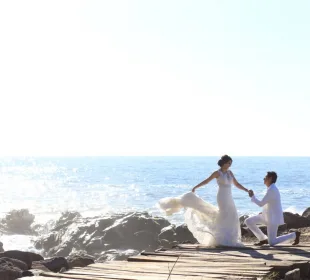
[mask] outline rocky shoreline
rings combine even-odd
[[[27,252],[15,250],[5,251],[5,244],[0,244],[0,279],[14,280],[24,276],[38,275],[41,270],[57,272],[64,271],[78,266],[83,267],[95,262],[104,262],[110,260],[125,260],[130,256],[136,255],[144,251],[152,251],[161,247],[170,248],[180,243],[193,243],[197,242],[185,224],[177,226],[172,224],[166,219],[162,217],[154,217],[146,212],[136,212],[88,218],[83,217],[77,212],[66,212],[48,229],[40,225],[33,225],[35,217],[26,210],[14,210],[1,220],[0,232],[7,234],[22,234],[35,236],[34,247],[41,253]],[[279,228],[279,235],[284,233],[293,228],[302,228],[303,235],[301,241],[308,240],[310,229],[310,208],[307,208],[302,215],[284,212],[285,225]],[[254,240],[253,234],[244,225],[245,216],[240,217],[242,237],[243,241],[249,241]],[[262,230],[266,232],[266,227],[262,226]]]

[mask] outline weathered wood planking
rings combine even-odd
[[[114,266],[114,267],[110,265],[110,267],[98,264],[94,267],[90,266],[86,268],[81,268],[77,270],[82,272],[93,271],[91,272],[103,270],[108,271],[122,270],[127,271],[141,272],[144,273],[144,272],[165,273],[172,271],[172,266],[165,266],[157,267],[149,266],[142,267],[128,266],[120,267]],[[194,267],[189,266],[185,267],[182,265],[177,263],[173,268],[173,272],[187,271],[194,273],[198,272],[200,273],[206,271],[218,271],[219,267],[217,266]],[[228,264],[222,266],[221,269],[227,271],[243,271],[247,272],[252,271],[264,272],[272,270],[270,267],[263,266],[255,268],[247,267],[241,267],[243,266],[238,267],[234,266],[232,267]]]
[[[129,257],[127,261],[111,261],[103,263],[97,263],[81,268],[75,268],[64,273],[43,272],[41,276],[32,277],[31,280],[55,280],[59,279],[66,280],[141,280],[193,280],[238,279],[248,280],[261,279],[268,275],[274,271],[280,272],[282,274],[294,268],[299,267],[307,273],[309,269],[310,253],[310,244],[303,244],[300,246],[292,246],[256,247],[248,246],[240,248],[223,247],[219,248],[212,248],[201,245],[182,244],[173,249],[162,249],[155,252],[143,252],[141,255]]]

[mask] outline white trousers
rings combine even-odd
[[[245,223],[247,226],[253,233],[258,239],[260,241],[268,239],[268,243],[272,246],[290,240],[297,238],[295,232],[284,235],[277,237],[278,225],[267,225],[267,233],[268,237],[261,231],[257,225],[257,224],[261,224],[265,225],[265,223],[263,219],[261,214],[258,215],[250,217],[245,220]]]

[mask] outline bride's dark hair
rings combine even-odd
[[[233,161],[232,158],[227,155],[223,155],[219,161],[218,160],[218,165],[221,167],[226,163],[230,161]]]

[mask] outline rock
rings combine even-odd
[[[28,265],[24,262],[20,260],[6,257],[1,257],[0,260],[4,260],[5,261],[10,262],[16,267],[20,268],[22,270],[28,270]]]
[[[198,242],[197,240],[189,230],[186,224],[184,224],[179,226],[175,228],[176,236],[176,241],[177,241],[181,243],[187,242],[185,243],[190,243],[194,244]]]
[[[310,219],[307,218],[299,215],[300,214],[295,214],[288,212],[284,212],[284,220],[287,225],[287,227],[288,229],[295,228],[309,227],[310,225]]]
[[[244,221],[250,216],[248,215],[243,215],[239,218],[240,226],[242,227],[246,227],[246,224],[245,226]]]
[[[249,231],[247,227],[241,227],[241,236],[249,236],[250,235]]]
[[[146,246],[155,247],[160,243],[156,241],[157,237],[155,237],[160,231],[161,229],[159,224],[151,218],[151,216],[145,214],[141,215],[134,213],[116,221],[112,226],[104,230],[104,243],[109,244],[114,248],[121,249],[138,249],[136,250],[144,249]],[[136,238],[138,234],[141,238]]]
[[[51,272],[51,270],[50,270],[44,265],[40,263],[35,261],[35,262],[32,263],[32,269],[30,270],[33,274],[38,275],[42,272]]]
[[[160,244],[158,239],[157,234],[149,231],[140,231],[134,233],[134,237],[132,243],[132,248],[134,248],[138,250],[154,250],[158,248],[159,244]]]
[[[86,251],[90,253],[91,254],[104,251],[111,249],[111,246],[104,241],[103,236],[97,236],[93,238],[92,238],[90,242],[85,246]]]
[[[0,258],[0,279],[3,280],[14,280],[18,278],[22,277],[22,270],[19,268],[13,265],[12,263],[5,260],[1,260]]]
[[[126,251],[118,250],[108,250],[99,257],[97,261],[100,262],[115,260],[119,261],[128,259],[128,257],[138,255],[139,253],[139,251],[135,250],[124,250]]]
[[[3,252],[4,252],[3,245],[2,241],[1,243],[0,241],[0,253]]]
[[[100,231],[102,231],[111,226],[112,226],[115,221],[113,218],[109,217],[107,218],[103,218],[99,220],[95,223],[95,228]]]
[[[300,269],[298,268],[293,270],[292,270],[286,273],[285,274],[284,280],[299,280],[300,278]]]
[[[22,277],[25,277],[34,276],[34,273],[31,271],[29,270],[24,271],[22,273]]]
[[[162,240],[158,240],[160,241],[160,245],[164,248],[172,248],[172,246],[169,241],[165,239],[160,239]]]
[[[81,214],[75,211],[71,212],[67,211],[63,213],[62,214],[61,216],[55,224],[54,229],[53,227],[52,231],[58,231],[66,227],[70,224],[71,224],[77,219],[81,217]]]
[[[64,267],[62,267],[59,272],[59,273],[63,273],[67,271],[68,270]]]
[[[303,212],[302,217],[304,217],[310,219],[310,207],[309,207]]]
[[[51,271],[54,272],[59,272],[63,267],[67,270],[69,269],[69,265],[66,259],[67,258],[61,257],[56,257],[52,258],[39,261],[34,262],[34,265],[39,265],[37,264],[43,265]]]
[[[286,233],[288,229],[287,226],[287,224],[282,224],[284,225],[280,225],[278,228],[278,236],[281,232],[282,235],[282,233]]]
[[[153,217],[153,220],[158,224],[160,229],[161,229],[170,225],[171,225],[169,221],[162,217]]]
[[[175,225],[170,225],[162,229],[159,235],[158,236],[159,239],[165,239],[171,242],[175,240],[176,240],[176,236],[175,227],[176,229]]]
[[[39,261],[44,259],[41,255],[31,252],[27,252],[16,250],[9,250],[11,251],[6,251],[2,253],[0,253],[0,258],[5,257],[6,257],[22,261],[23,262],[27,264],[28,269],[30,269],[33,261]]]
[[[67,259],[68,264],[70,269],[74,267],[84,267],[94,263],[94,258],[88,255],[70,255]]]
[[[44,235],[39,239],[34,242],[34,247],[39,250],[43,249],[45,251],[51,250],[49,249],[56,246],[59,244],[59,240],[58,233],[54,232],[49,233],[51,234],[45,235]]]
[[[75,252],[80,251],[84,251],[91,255],[101,256],[101,253],[111,249],[126,250],[126,249],[143,250],[156,249],[159,244],[158,235],[163,227],[171,225],[165,218],[153,217],[145,212],[136,212],[124,214],[117,214],[107,217],[106,216],[90,218],[83,218],[76,212],[63,214],[61,218],[56,223],[54,227],[47,235],[38,237],[35,246],[37,249],[44,250],[44,257],[57,256],[61,256],[66,257]]]
[[[67,256],[71,253],[74,243],[74,241],[72,240],[68,240],[58,246],[55,247],[48,251],[48,255],[51,256],[59,256],[57,257]]]

